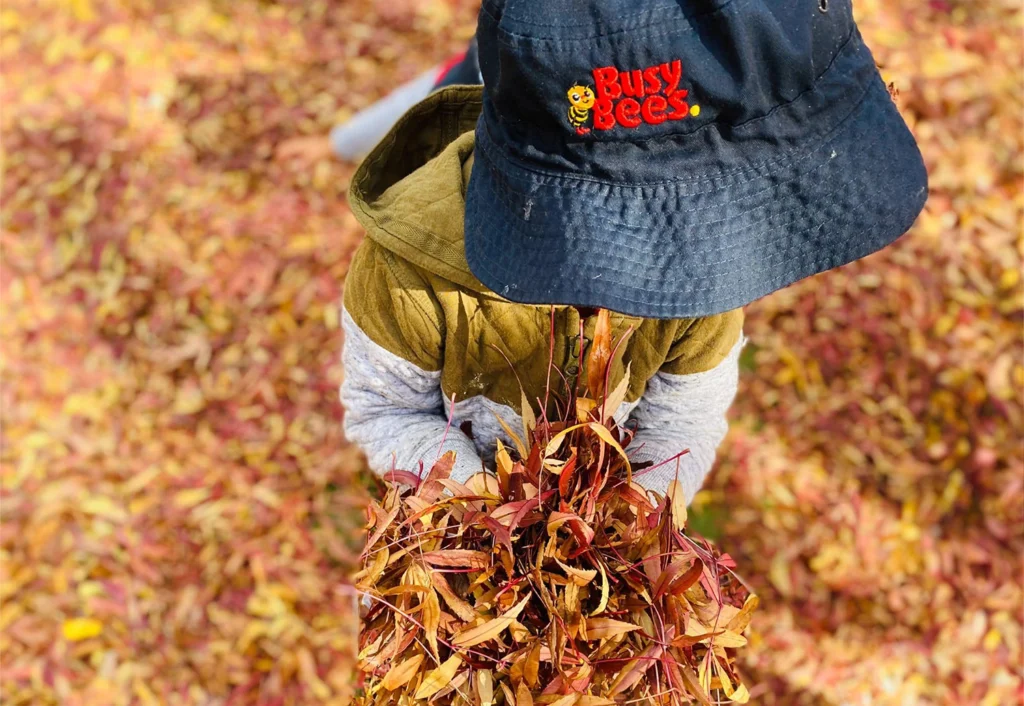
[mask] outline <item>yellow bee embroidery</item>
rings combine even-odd
[[[582,135],[591,131],[586,125],[590,117],[590,111],[595,103],[595,95],[593,89],[587,86],[576,84],[568,90],[567,95],[570,105],[567,113],[569,122],[576,130],[577,134]]]

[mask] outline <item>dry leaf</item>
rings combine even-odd
[[[420,665],[424,659],[424,654],[417,654],[391,667],[381,681],[381,688],[388,690],[395,690],[403,686],[415,676]]]

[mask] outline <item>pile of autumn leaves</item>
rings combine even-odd
[[[507,428],[514,450],[498,445],[495,475],[480,473],[463,484],[449,478],[454,456],[445,454],[425,476],[395,470],[386,477],[382,500],[369,508],[368,538],[356,584],[365,597],[359,657],[364,684],[358,704],[420,703],[591,706],[628,702],[658,704],[744,702],[749,698],[733,659],[757,602],[731,570],[735,564],[705,541],[685,534],[687,513],[681,487],[674,481],[665,497],[648,495],[633,479],[625,451],[631,433],[616,426],[611,415],[625,394],[626,380],[606,396],[606,368],[612,349],[606,311],[602,313],[588,362],[588,394],[577,399],[575,420],[537,420],[525,403],[522,436]]]

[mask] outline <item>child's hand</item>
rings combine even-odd
[[[310,167],[319,161],[333,157],[331,142],[327,135],[320,136],[304,136],[292,138],[284,141],[278,146],[275,152],[275,160],[282,162],[294,162],[303,167]]]

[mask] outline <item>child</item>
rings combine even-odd
[[[520,429],[521,387],[530,402],[545,398],[552,328],[554,365],[573,378],[594,332],[596,308],[610,309],[615,336],[636,329],[612,362],[611,390],[629,370],[628,395],[615,417],[639,429],[629,449],[633,462],[655,466],[636,481],[662,493],[677,474],[690,501],[711,469],[737,385],[743,305],[803,278],[863,257],[891,243],[912,225],[927,196],[926,176],[918,148],[895,108],[853,21],[848,0],[641,3],[636,0],[503,2],[483,0],[477,37],[484,85],[446,87],[409,110],[354,175],[349,198],[367,233],[347,276],[343,315],[345,434],[365,451],[374,470],[428,468],[444,450],[458,452],[453,478],[462,480],[488,466],[503,422]]]

